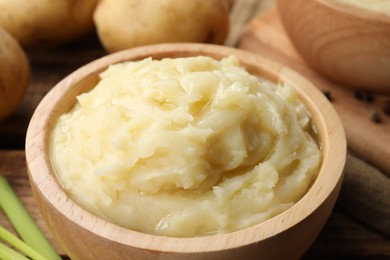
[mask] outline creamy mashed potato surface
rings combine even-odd
[[[330,0],[333,1],[340,2],[360,8],[367,9],[372,11],[381,13],[388,14],[390,15],[390,0]]]
[[[219,61],[206,57],[196,57],[158,60],[149,59],[113,65],[101,74],[101,80],[94,89],[77,97],[77,104],[70,112],[60,117],[52,133],[51,144],[52,163],[63,187],[75,201],[90,212],[126,228],[153,234],[180,237],[198,236],[229,232],[247,227],[268,219],[288,209],[305,194],[316,175],[321,161],[321,152],[313,134],[313,126],[309,115],[292,88],[286,85],[277,87],[262,81],[247,72],[233,56]]]

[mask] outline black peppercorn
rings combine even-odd
[[[378,123],[382,122],[382,118],[379,112],[375,110],[371,111],[369,116],[372,122],[377,123]]]
[[[366,90],[361,90],[359,89],[355,91],[354,95],[356,99],[367,102],[372,102],[374,101],[374,97],[372,93],[371,92]]]
[[[329,101],[332,101],[333,99],[333,98],[330,91],[328,90],[322,90],[322,92]]]
[[[384,104],[383,112],[387,115],[390,115],[390,99],[387,99]]]

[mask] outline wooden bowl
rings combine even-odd
[[[273,259],[298,258],[307,250],[320,232],[331,212],[339,192],[346,153],[346,144],[344,132],[340,121],[334,109],[321,92],[299,75],[288,69],[271,61],[247,52],[227,47],[201,44],[163,44],[132,49],[109,55],[84,66],[68,76],[60,82],[46,95],[37,108],[31,120],[26,137],[26,156],[28,172],[33,191],[44,218],[53,234],[72,259],[98,259],[103,256],[108,259]],[[288,82],[297,89],[300,97],[310,112],[317,128],[323,151],[323,162],[317,177],[307,194],[290,209],[264,222],[249,228],[226,234],[191,238],[178,238],[158,236],[137,232],[120,227],[92,215],[73,202],[61,188],[55,177],[49,156],[49,135],[57,118],[74,105],[76,95],[89,90],[99,81],[98,74],[111,64],[131,60],[137,60],[149,57],[157,59],[165,57],[180,57],[205,55],[218,59],[232,54],[236,55],[247,69],[252,73],[275,82]]]
[[[334,80],[346,86],[358,89],[364,89],[379,93],[390,94],[390,14],[376,12],[346,4],[339,0],[278,0],[278,9],[280,16],[288,35],[298,51],[312,68]]]

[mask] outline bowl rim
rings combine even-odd
[[[352,17],[354,17],[365,20],[365,22],[371,22],[380,23],[384,25],[390,25],[390,13],[388,14],[368,9],[366,9],[346,3],[342,0],[313,0],[335,11],[344,13]]]
[[[230,47],[210,44],[186,43],[168,43],[139,47],[107,55],[89,63],[76,70],[55,85],[46,95],[35,110],[27,130],[25,151],[28,175],[31,183],[54,208],[70,221],[91,232],[106,239],[130,246],[155,251],[189,253],[218,251],[246,246],[277,235],[296,225],[313,213],[342,182],[346,153],[346,143],[344,130],[336,111],[320,90],[297,73],[275,62],[256,54]],[[92,74],[97,70],[102,70],[110,64],[130,60],[134,60],[157,55],[164,57],[168,55],[177,57],[203,55],[220,57],[234,55],[238,57],[242,65],[251,69],[255,68],[267,74],[270,80],[277,82],[282,81],[288,82],[296,89],[301,99],[310,109],[316,124],[324,127],[318,129],[323,149],[323,160],[319,174],[309,190],[297,203],[287,210],[272,218],[256,225],[233,232],[208,236],[185,238],[170,237],[147,234],[127,229],[108,222],[93,215],[79,206],[68,197],[55,179],[47,153],[48,149],[48,143],[47,139],[53,122],[52,117],[61,102],[61,94],[67,93],[77,81]],[[104,225],[104,229],[96,228]]]

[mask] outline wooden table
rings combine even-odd
[[[62,78],[84,64],[106,54],[100,44],[96,35],[92,34],[84,38],[66,46],[60,48],[48,50],[28,50],[27,53],[29,57],[32,69],[32,79],[26,96],[16,112],[5,122],[0,123],[0,175],[5,175],[24,204],[60,254],[66,258],[65,253],[54,240],[42,219],[32,194],[28,181],[24,156],[24,139],[29,120],[35,108],[44,95]],[[356,259],[385,259],[390,257],[390,239],[381,234],[374,231],[358,222],[354,218],[341,211],[337,204],[328,222],[316,241],[305,255],[303,259],[327,259],[339,257],[350,257]],[[273,6],[275,0],[240,0],[236,0],[236,8],[232,10],[232,29],[226,44],[233,46],[242,26],[253,17]],[[4,215],[0,210],[0,225],[14,232],[11,225]]]

